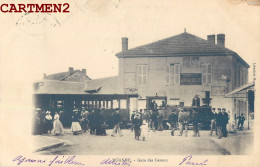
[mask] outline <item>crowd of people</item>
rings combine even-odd
[[[71,130],[74,136],[88,131],[91,135],[98,135],[105,136],[107,135],[106,130],[108,126],[104,118],[104,109],[93,109],[89,112],[84,109],[80,110],[78,109],[74,109],[71,119],[72,121],[71,126]],[[162,131],[165,127],[165,123],[163,126],[163,114],[157,108],[157,104],[154,102],[152,102],[152,108],[148,111],[140,109],[140,110],[133,111],[130,119],[131,121],[131,131],[134,131],[134,136],[136,140],[141,139],[145,141],[150,131],[156,132],[157,131]],[[200,137],[200,131],[201,119],[198,111],[193,108],[188,108],[180,107],[178,108],[174,108],[169,115],[166,124],[171,130],[170,132],[172,136],[175,136],[175,132],[179,127],[179,136],[183,136],[183,132],[187,138],[188,134],[188,126],[192,124],[193,128],[193,137]],[[62,135],[64,132],[63,123],[63,111],[56,112],[52,115],[50,111],[45,112],[38,108],[37,107],[35,114],[35,123],[34,134],[52,133],[55,135]],[[214,131],[216,135],[219,139],[223,137],[227,137],[227,125],[230,119],[229,110],[227,113],[225,108],[212,108],[210,116],[210,135],[211,137]],[[119,114],[119,109],[116,109],[112,115],[113,130],[111,134],[112,138],[118,133],[120,137],[123,136],[120,126],[122,122],[120,112]],[[238,119],[238,128],[242,131],[245,118],[242,114],[235,118]]]
[[[96,109],[91,111],[90,113],[84,109],[83,108],[81,112],[79,109],[74,109],[73,112],[71,119],[72,123],[71,126],[71,130],[73,133],[73,135],[77,135],[88,131],[92,134],[105,136],[106,135],[106,124],[104,120],[103,113],[100,109]],[[34,120],[34,125],[33,134],[44,134],[48,133],[50,134],[52,133],[56,135],[62,135],[64,132],[64,130],[62,122],[64,122],[63,117],[63,111],[55,112],[53,116],[51,112],[52,111],[43,111],[39,108],[37,108],[35,113]]]
[[[179,127],[179,136],[183,136],[183,131],[186,137],[188,136],[188,126],[192,124],[193,132],[193,137],[200,137],[200,128],[203,121],[200,116],[198,111],[193,108],[186,108],[180,107],[172,110],[167,120],[166,124],[171,130],[171,135],[174,136],[175,132]],[[164,129],[163,122],[163,114],[156,109],[152,109],[147,112],[143,112],[142,110],[138,111],[133,111],[131,117],[132,127],[135,131],[135,138],[139,139],[140,134],[142,133],[141,126],[145,124],[148,128],[148,131],[152,130],[153,131],[161,131]],[[228,132],[227,131],[227,126],[229,122],[230,116],[229,111],[227,112],[225,108],[217,108],[217,112],[215,108],[213,108],[209,115],[209,119],[211,120],[210,125],[210,136],[212,136],[214,130],[216,132],[216,136],[220,139],[223,137],[227,137]],[[242,130],[245,119],[242,113],[238,118],[238,129]]]

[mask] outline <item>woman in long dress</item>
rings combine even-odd
[[[144,142],[147,138],[148,136],[149,126],[148,128],[148,124],[145,119],[144,121],[143,119],[143,123],[140,128],[141,130],[141,138]]]
[[[60,135],[64,133],[63,126],[59,119],[60,116],[59,115],[57,112],[55,112],[53,126],[54,130],[54,134],[56,135]]]
[[[73,110],[72,123],[71,129],[73,133],[73,135],[77,135],[77,134],[81,133],[82,130],[80,124],[79,123],[80,119],[80,115],[78,114],[78,110],[74,109],[76,110]]]

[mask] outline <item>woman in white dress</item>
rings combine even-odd
[[[59,115],[57,112],[55,112],[53,126],[54,130],[54,134],[56,135],[60,135],[64,133],[63,126],[59,119],[60,116]]]
[[[72,124],[71,129],[73,133],[73,135],[77,135],[77,134],[81,133],[82,129],[79,123],[80,117],[80,116],[77,109],[75,109],[74,111],[73,109]]]
[[[149,132],[148,134],[149,130],[148,124],[145,119],[144,121],[143,119],[143,123],[140,128],[141,130],[141,137],[144,142],[148,137]]]

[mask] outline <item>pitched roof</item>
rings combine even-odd
[[[43,80],[39,82],[38,82],[34,85],[39,85],[36,94],[118,94],[118,78],[116,75],[115,77],[111,77],[96,79],[87,81],[87,83],[79,82],[75,82],[65,81],[67,82],[52,80]]]
[[[89,92],[97,92],[101,87],[106,85],[109,82],[114,79],[116,78],[114,77],[105,77],[107,78],[103,78],[91,80],[87,81],[87,82],[84,88],[84,91]]]
[[[219,55],[232,55],[239,59],[244,64],[249,67],[249,65],[240,57],[233,51],[227,48],[214,44],[213,44],[206,40],[191,34],[184,32],[184,33],[164,39],[148,44],[127,50],[116,54],[117,57],[147,57],[157,56],[155,57],[162,56],[181,56],[202,55],[212,56]]]
[[[85,94],[84,90],[85,84],[86,83],[80,82],[74,82],[66,81],[66,82],[54,80],[42,80],[44,81],[38,83],[41,83],[41,86],[38,86],[37,94]]]
[[[48,75],[43,79],[50,80],[57,80],[61,81],[66,79],[68,77],[76,73],[77,72],[79,72],[83,74],[80,70],[73,70],[72,72],[66,71],[68,72],[64,72]],[[84,74],[86,77],[90,79],[86,74]]]
[[[255,83],[254,82],[250,82],[246,84],[241,86],[242,87],[239,87],[230,92],[225,95],[225,97],[227,97],[231,95],[233,95],[247,89],[249,89],[255,86]]]

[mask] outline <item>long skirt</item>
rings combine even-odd
[[[59,121],[61,120],[55,120],[53,123],[54,130],[54,134],[63,134],[64,132],[63,126],[61,122]]]
[[[79,122],[72,122],[72,124],[71,128],[72,132],[78,132],[82,130],[80,125]]]
[[[148,125],[143,125],[140,127],[141,131],[141,136],[143,139],[143,137],[147,138],[148,136]]]
[[[139,137],[141,133],[141,131],[140,127],[136,127],[134,128],[135,136],[135,137]]]

